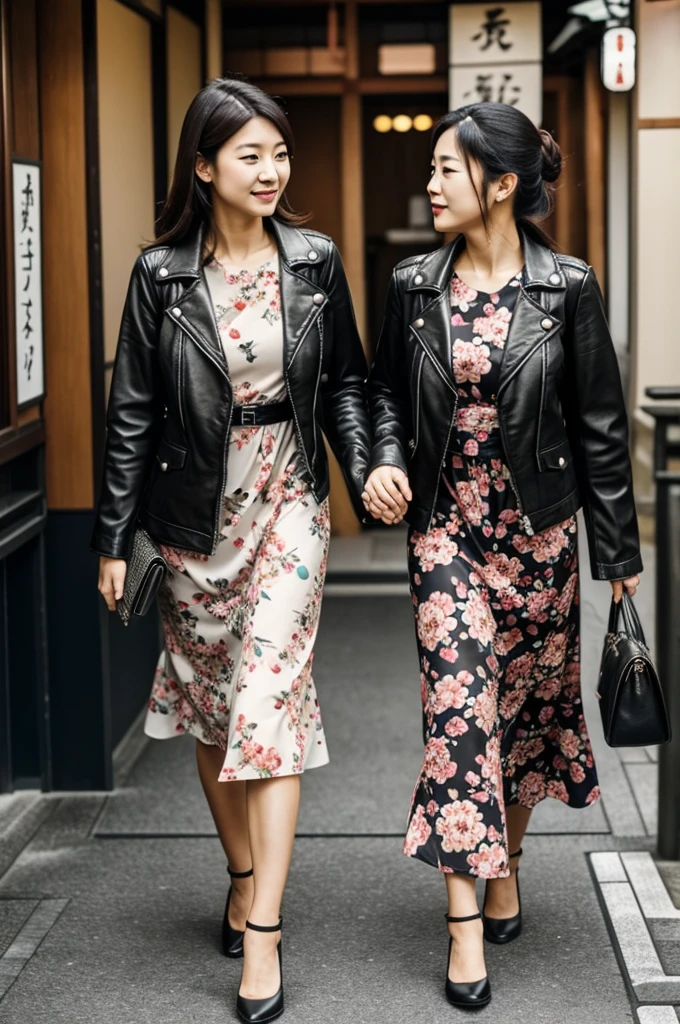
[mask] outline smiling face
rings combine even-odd
[[[458,145],[456,126],[443,132],[437,141],[432,159],[430,180],[427,189],[431,201],[435,230],[442,232],[467,234],[485,226],[480,205],[480,196],[483,202],[483,174],[481,168],[474,160],[470,160],[470,174]],[[503,175],[496,181],[490,183],[487,191],[486,202],[489,213],[487,222],[494,217],[496,205],[511,197],[517,185],[517,176],[509,173]]]
[[[212,185],[213,205],[221,203],[231,212],[254,217],[272,216],[290,178],[290,161],[287,145],[280,131],[271,121],[261,117],[254,117],[223,144],[212,163],[199,154],[196,161],[196,173],[202,180]]]

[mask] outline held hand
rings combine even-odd
[[[614,580],[610,581],[612,586],[613,596],[616,603],[620,601],[623,595],[624,586],[629,597],[633,597],[640,583],[639,576],[635,575],[631,577],[623,580]]]
[[[412,495],[406,474],[399,467],[385,465],[377,467],[368,477],[362,497],[366,508],[374,518],[379,519],[390,525],[395,525],[402,520],[407,509],[408,502],[412,500]]]
[[[116,601],[122,597],[127,567],[126,561],[121,559],[114,559],[102,556],[100,560],[98,590],[103,596],[110,611],[116,611]]]

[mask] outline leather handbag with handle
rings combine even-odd
[[[152,605],[167,571],[167,565],[158,548],[147,532],[138,526],[134,535],[131,554],[128,560],[122,598],[117,603],[117,610],[124,624],[128,625],[133,615],[140,616],[146,614]]]
[[[663,744],[671,739],[671,731],[665,701],[657,672],[648,649],[640,620],[632,599],[625,592],[619,602],[612,601],[602,657],[597,691],[606,741],[611,746],[643,746]]]

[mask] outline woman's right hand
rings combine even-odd
[[[382,465],[373,470],[367,479],[362,497],[365,507],[373,517],[391,525],[401,522],[407,510],[407,505],[412,499],[412,494],[406,474],[397,467],[389,465]]]
[[[100,556],[99,576],[98,589],[103,596],[110,611],[116,611],[116,600],[122,598],[127,567],[126,560],[116,559]]]

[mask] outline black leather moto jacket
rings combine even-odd
[[[117,558],[128,558],[137,519],[158,542],[205,554],[216,551],[221,525],[222,498],[228,487],[228,449],[233,400],[229,374],[201,261],[202,237],[199,233],[181,245],[149,247],[138,259],[133,270],[122,321],[109,400],[103,481],[91,546],[99,554]],[[279,248],[285,382],[292,406],[303,475],[319,503],[329,492],[329,470],[322,430],[339,460],[358,514],[366,516],[360,499],[370,447],[370,431],[365,389],[367,370],[343,267],[336,247],[329,238],[311,230],[298,230],[272,218],[267,222]]]
[[[642,570],[628,443],[628,425],[619,371],[604,312],[601,294],[592,270],[579,260],[555,253],[524,234],[525,281],[518,295],[503,355],[497,398],[502,443],[526,532],[535,534],[563,521],[584,506],[593,578],[599,579],[625,578]],[[386,314],[369,383],[374,439],[370,466],[396,465],[406,471],[414,497],[406,518],[416,530],[428,531],[456,416],[457,390],[453,376],[449,287],[453,265],[465,244],[462,236],[431,254],[405,260],[395,268],[388,295]]]

